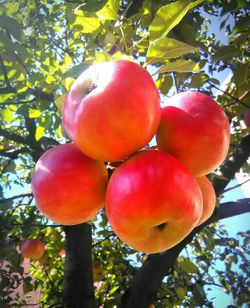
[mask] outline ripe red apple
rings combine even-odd
[[[157,144],[160,150],[165,151],[179,159],[195,176],[201,176],[209,173],[219,166],[224,160],[228,151],[230,139],[230,129],[229,122],[222,108],[211,98],[203,93],[195,92],[184,92],[173,96],[168,100],[166,104],[162,109],[162,116],[158,131],[156,135]]]
[[[22,256],[25,258],[38,259],[42,257],[44,253],[45,249],[45,245],[44,242],[38,239],[26,239],[22,244],[20,249],[21,251]]]
[[[106,213],[111,226],[118,237],[130,246],[139,251],[147,253],[155,253],[163,251],[174,246],[190,233],[197,224],[202,212],[202,195],[198,185],[194,177],[183,164],[173,157],[168,154],[161,151],[151,150],[145,150],[136,154],[120,165],[114,172],[110,179],[107,190],[106,199]]]
[[[82,223],[92,219],[97,212],[103,207],[108,175],[104,163],[93,160],[84,154],[73,144],[57,145],[45,153],[37,162],[32,180],[32,190],[35,198],[36,204],[40,211],[48,218],[57,223],[65,225],[73,225]]]
[[[250,127],[250,109],[248,109],[244,114],[243,119],[245,123],[246,126],[249,127]]]
[[[205,176],[201,176],[203,177],[197,177],[196,180],[199,186],[202,193],[203,201],[203,207],[202,214],[199,221],[197,225],[198,226],[207,220],[212,214],[215,208],[216,202],[216,195],[213,187],[211,183],[207,177]]]
[[[125,158],[148,143],[155,133],[158,127],[160,119],[160,100],[158,92],[153,80],[148,72],[137,64],[133,62],[125,60],[101,63],[93,65],[80,75],[79,78],[75,81],[66,97],[63,107],[62,117],[64,128],[68,135],[83,152],[88,156],[94,159],[102,161],[117,161]]]

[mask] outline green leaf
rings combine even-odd
[[[10,123],[13,119],[14,117],[12,112],[9,108],[5,108],[7,109],[2,110],[2,117],[5,122]]]
[[[83,63],[78,65],[77,65],[71,68],[63,74],[63,77],[71,77],[76,79],[81,73],[87,69],[90,65],[85,63]]]
[[[190,82],[190,87],[194,88],[198,88],[202,86],[203,86],[204,83],[208,80],[208,76],[204,74],[200,75],[198,74],[194,74],[192,77],[191,84]]]
[[[198,48],[184,43],[174,39],[170,38],[163,37],[158,39],[157,39],[150,43],[147,54],[147,58],[155,58],[155,59],[154,63],[160,60],[175,58],[182,56],[186,54],[198,51]]]
[[[224,46],[220,48],[217,53],[212,56],[213,61],[217,62],[218,61],[223,60],[230,59],[239,54],[239,49],[233,46]]]
[[[0,27],[6,30],[12,34],[17,40],[21,41],[24,36],[23,31],[22,33],[22,28],[21,24],[20,24],[14,19],[8,16],[2,15],[0,19]]]
[[[158,10],[154,19],[150,25],[149,27],[149,31],[150,39],[154,40],[163,36],[166,36],[169,32],[172,29],[180,22],[187,13],[190,10],[204,1],[205,0],[199,0],[190,3],[190,1],[186,0],[180,0],[167,5],[162,7]]]
[[[189,260],[185,260],[180,262],[180,266],[185,272],[190,273],[198,273],[199,271],[195,264],[193,263]]]
[[[119,286],[115,286],[109,291],[109,295],[111,295],[115,293],[119,288]]]
[[[86,17],[76,16],[75,23],[74,21],[74,26],[79,27],[80,27],[82,33],[92,33],[100,27],[101,22],[99,18]]]
[[[181,301],[185,296],[186,294],[186,289],[181,287],[177,287],[175,290],[177,294],[177,295]]]
[[[166,64],[157,71],[157,73],[171,72],[175,71],[176,72],[195,72],[199,70],[199,65],[191,60],[179,59],[174,62],[170,62]]]
[[[109,20],[117,20],[118,18],[117,10],[118,8],[116,4],[117,4],[117,1],[115,0],[109,0],[108,2],[100,11],[96,12],[96,14],[100,19]]]
[[[81,1],[84,2],[80,5],[79,9],[83,10],[84,11],[94,12],[98,11],[104,7],[108,0],[94,0],[96,1],[90,0],[84,0],[86,1]]]
[[[173,81],[172,76],[168,75],[164,77],[160,77],[160,78],[156,80],[156,84],[157,88],[161,91],[162,94],[167,94],[171,88],[173,84]]]
[[[17,3],[7,3],[5,4],[6,10],[8,15],[10,16],[18,11],[20,3],[16,2]]]

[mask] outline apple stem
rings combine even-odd
[[[167,223],[163,223],[158,225],[157,224],[156,228],[161,231],[163,231],[166,227]]]

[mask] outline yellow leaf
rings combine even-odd
[[[68,77],[66,78],[62,81],[62,83],[63,85],[66,90],[69,91],[70,87],[71,87],[75,80],[74,78]]]
[[[41,126],[38,126],[36,129],[35,138],[37,141],[42,138],[45,132],[45,128]]]
[[[59,110],[62,111],[63,103],[64,105],[64,100],[66,96],[66,95],[67,94],[63,95],[57,98],[55,102],[56,105]]]

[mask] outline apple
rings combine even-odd
[[[68,93],[64,102],[62,114],[62,119],[65,130],[68,135],[84,154],[96,160],[110,162],[122,160],[130,155],[137,150],[143,147],[152,139],[159,125],[161,111],[160,108],[160,99],[158,91],[151,76],[144,68],[133,62],[126,60],[120,60],[118,61],[101,63],[93,65],[83,72],[73,84]]]
[[[161,151],[153,150],[144,150],[137,153],[119,166],[114,172],[111,177],[107,188],[106,201],[106,213],[110,224],[116,234],[120,239],[133,248],[139,251],[147,253],[158,253],[174,246],[189,234],[199,221],[202,211],[202,195],[199,187],[195,179],[188,169],[180,162],[175,158],[168,154]]]
[[[228,152],[230,140],[230,126],[226,115],[222,108],[210,97],[200,92],[183,92],[171,97],[162,108],[162,115],[160,124],[156,135],[156,139],[159,149],[165,151],[178,159],[196,176],[206,175],[218,167],[224,160]]]
[[[207,220],[212,215],[215,208],[216,202],[216,195],[213,187],[211,183],[207,177],[205,176],[200,176],[202,177],[197,177],[196,180],[199,186],[202,193],[203,201],[203,207],[202,214],[199,221],[197,225],[198,226]]]
[[[43,256],[45,249],[45,245],[43,241],[38,239],[26,239],[22,244],[20,248],[22,256],[25,258],[38,259],[39,259]]]
[[[84,154],[73,144],[66,144],[56,146],[45,152],[37,162],[32,179],[32,189],[37,206],[41,213],[54,222],[64,225],[74,225],[91,220],[104,205],[105,194],[108,177],[107,170],[103,162],[96,161],[88,157]]]
[[[245,123],[246,127],[250,127],[250,109],[248,109],[244,114],[243,119]]]

